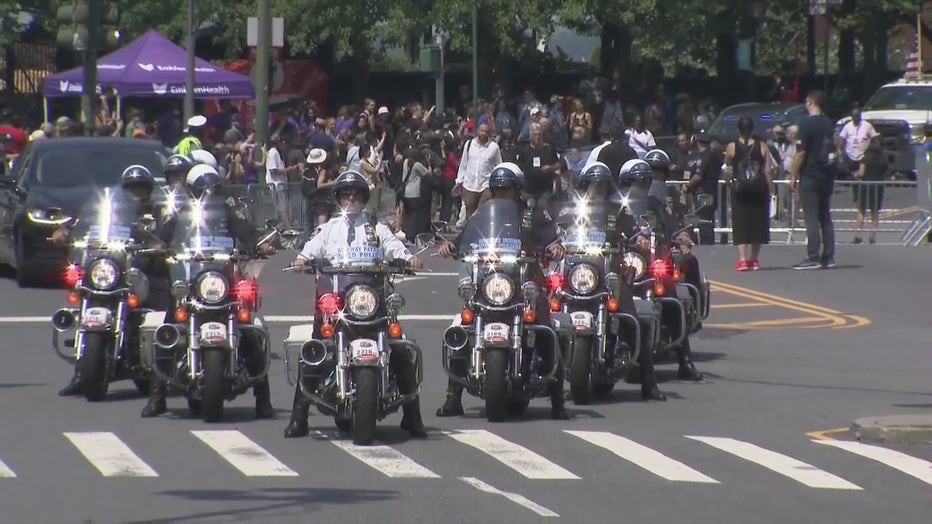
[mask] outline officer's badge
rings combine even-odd
[[[366,223],[365,226],[365,230],[367,242],[370,246],[378,246],[378,239],[375,231],[375,227],[371,224]]]

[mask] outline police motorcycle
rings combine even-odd
[[[453,257],[465,264],[467,273],[459,282],[458,294],[464,303],[461,313],[444,333],[442,347],[443,367],[450,379],[461,385],[471,394],[484,400],[487,419],[491,422],[503,421],[508,415],[522,415],[532,398],[546,396],[550,384],[557,380],[557,372],[562,361],[561,338],[552,326],[536,325],[536,302],[542,290],[530,277],[530,268],[541,263],[537,257],[528,256],[522,249],[522,232],[531,227],[530,207],[522,213],[515,200],[493,199],[482,204],[467,223],[459,242],[460,252]],[[539,337],[551,338],[552,355],[543,354],[535,341]],[[455,360],[467,361],[465,379],[451,371],[451,363]],[[565,318],[555,322],[566,327],[570,323]]]
[[[669,232],[663,232],[659,218],[641,198],[626,199],[625,204],[630,214],[635,215],[639,231],[629,237],[623,261],[634,271],[634,291],[640,317],[642,305],[638,304],[637,298],[655,303],[660,320],[664,318],[663,313],[669,311],[674,313],[666,316],[667,321],[659,323],[659,329],[651,329],[648,347],[653,347],[655,358],[665,355],[690,342],[687,337],[701,329],[701,321],[708,317],[710,309],[710,284],[704,274],[698,275],[699,286],[684,281],[682,260],[683,254],[674,240],[682,234],[694,232],[700,220],[692,215],[683,218],[685,224]],[[642,235],[649,240],[649,253],[645,254],[632,246],[638,235]],[[710,205],[704,195],[700,195],[699,206]]]
[[[221,203],[191,199],[187,207],[179,211],[172,235],[169,263],[172,276],[171,296],[175,300],[170,322],[161,324],[155,330],[152,351],[153,368],[157,376],[171,387],[183,391],[192,415],[201,417],[206,422],[217,422],[222,419],[225,401],[234,399],[264,379],[268,371],[270,359],[269,335],[264,321],[258,313],[261,303],[256,280],[247,274],[246,265],[252,258],[250,254],[239,251],[225,221],[214,218],[211,214],[224,212]],[[247,337],[256,342],[252,348],[243,344]]]
[[[405,298],[394,289],[394,279],[400,275],[415,275],[403,260],[383,261],[382,248],[371,245],[345,248],[340,255],[330,260],[313,259],[304,267],[287,267],[283,271],[301,271],[316,275],[316,311],[322,318],[316,320],[319,338],[314,338],[313,324],[292,326],[284,345],[286,375],[290,384],[298,387],[304,396],[323,414],[333,416],[338,430],[350,432],[355,445],[370,445],[374,439],[377,423],[419,395],[423,372],[421,350],[416,341],[405,332],[397,317],[405,306]],[[398,359],[406,359],[415,365],[416,384],[403,384],[405,377],[396,371]]]
[[[567,376],[575,405],[589,404],[594,397],[604,397],[612,391],[617,381],[633,372],[639,355],[641,331],[638,317],[621,311],[619,300],[623,286],[630,286],[634,273],[622,263],[618,263],[622,249],[612,243],[617,238],[616,219],[620,207],[614,189],[602,202],[588,202],[585,197],[578,196],[561,213],[555,222],[566,231],[563,242],[566,251],[562,260],[552,264],[548,278],[551,311],[561,311],[569,316],[572,334],[567,357]]]
[[[147,298],[149,290],[147,275],[132,265],[135,256],[159,253],[160,249],[135,242],[134,233],[143,235],[154,227],[154,219],[150,214],[137,221],[135,214],[126,212],[127,204],[115,196],[112,189],[107,188],[84,218],[73,219],[68,225],[78,231],[72,246],[76,260],[66,268],[65,279],[68,306],[58,310],[52,315],[53,347],[59,356],[73,365],[81,379],[82,391],[87,401],[100,401],[105,397],[111,382],[130,379],[141,393],[146,393],[149,386],[141,327],[147,314],[154,311],[139,307]]]

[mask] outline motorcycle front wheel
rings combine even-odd
[[[357,445],[370,445],[374,439],[378,412],[379,396],[379,370],[375,367],[361,367],[353,369],[353,377],[356,387],[352,417],[352,421],[350,430],[353,442]]]
[[[221,422],[223,416],[226,378],[225,374],[226,354],[224,349],[212,349],[202,352],[203,382],[201,413],[203,421],[207,423]]]
[[[113,341],[109,333],[103,332],[85,332],[83,337],[84,349],[82,357],[79,362],[82,380],[82,388],[85,398],[89,401],[100,401],[105,397],[109,386],[108,351]]]
[[[489,422],[499,422],[504,421],[507,415],[508,399],[507,351],[499,350],[485,352],[485,371],[483,387],[483,395],[485,402],[486,417]]]
[[[586,405],[591,402],[593,394],[593,383],[591,370],[592,352],[593,341],[591,337],[585,336],[576,337],[574,344],[573,359],[570,368],[570,388],[574,403],[578,405]]]

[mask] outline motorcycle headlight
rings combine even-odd
[[[221,274],[215,271],[211,271],[204,274],[199,280],[197,284],[197,296],[207,304],[217,304],[227,296],[228,286],[226,278]]]
[[[598,282],[598,275],[595,269],[590,264],[577,264],[570,272],[569,278],[571,287],[575,292],[585,294],[594,291]]]
[[[458,287],[458,295],[462,300],[467,301],[471,299],[475,294],[476,290],[471,278],[466,277],[460,280]]]
[[[90,282],[94,287],[101,290],[105,290],[113,287],[117,283],[120,272],[119,267],[112,260],[106,259],[98,259],[91,264],[88,271]]]
[[[511,300],[514,294],[514,285],[510,278],[498,273],[494,273],[485,279],[482,287],[485,298],[494,305],[499,306],[503,305]]]
[[[375,314],[378,304],[378,297],[374,290],[365,286],[356,286],[349,290],[345,297],[346,308],[351,315],[360,318],[368,318]]]
[[[636,273],[635,279],[639,279],[643,277],[646,271],[646,263],[645,259],[636,253],[626,252],[624,255],[624,261],[626,265],[635,269]]]

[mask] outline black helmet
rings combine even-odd
[[[633,159],[626,162],[622,167],[619,174],[619,185],[643,184],[652,182],[653,178],[653,169],[646,161],[638,159]]]
[[[492,171],[489,178],[489,189],[517,189],[523,186],[523,180],[524,176],[523,172],[519,166],[510,162],[503,162],[495,167]]]
[[[133,186],[144,186],[149,192],[154,188],[155,180],[149,169],[144,166],[136,164],[138,165],[131,165],[125,169],[121,176],[120,184],[124,187]]]
[[[186,175],[194,164],[190,158],[184,155],[176,154],[170,156],[166,162],[164,169],[166,175],[175,174],[179,174]]]
[[[608,182],[612,178],[610,169],[604,162],[595,162],[585,167],[585,168],[581,173],[576,184],[577,188],[585,188],[593,184],[601,182]]]
[[[363,193],[363,201],[368,202],[370,195],[370,191],[368,183],[364,176],[357,171],[353,170],[342,172],[337,178],[333,187],[333,194],[338,197],[341,191],[350,190],[357,190]]]
[[[671,160],[668,154],[664,151],[660,149],[653,149],[646,153],[643,160],[647,162],[654,170],[666,171],[669,170],[671,164]]]

